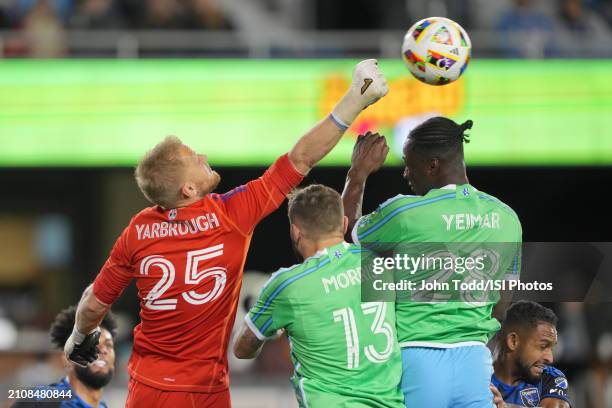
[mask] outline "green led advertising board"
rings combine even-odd
[[[267,165],[290,148],[299,137],[329,112],[348,86],[355,60],[233,60],[7,60],[0,63],[0,166],[133,166],[146,150],[169,134],[176,135],[196,150],[207,154],[212,165]],[[388,164],[400,164],[402,142],[410,129],[427,117],[440,114],[461,121],[472,119],[471,143],[466,146],[466,161],[471,165],[612,165],[612,60],[472,61],[463,78],[456,83],[440,87],[425,85],[413,79],[399,59],[379,62],[390,83],[390,93],[385,99],[365,111],[324,163],[330,165],[348,165],[354,139],[358,133],[373,129],[384,132],[392,148]]]

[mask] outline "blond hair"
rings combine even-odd
[[[339,232],[341,235],[343,232],[343,219],[344,213],[342,199],[339,193],[329,187],[319,184],[314,184],[302,189],[295,190],[288,196],[288,213],[290,222],[299,225],[309,239],[321,239],[328,235]]]
[[[151,202],[168,209],[174,207],[180,195],[182,177],[181,170],[183,166],[183,161],[180,153],[180,149],[183,145],[180,139],[175,136],[167,136],[164,140],[157,144],[154,148],[147,152],[138,164],[135,171],[135,177],[139,188],[147,199]]]

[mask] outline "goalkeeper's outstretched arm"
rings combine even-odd
[[[334,108],[331,114],[298,140],[294,147],[289,151],[289,159],[299,172],[305,175],[324,157],[334,148],[343,134],[362,111],[368,106],[376,102],[387,94],[388,88],[385,78],[379,69],[377,61],[373,59],[368,59],[357,64],[353,72],[352,81],[350,88]]]

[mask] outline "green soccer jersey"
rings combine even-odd
[[[409,196],[399,195],[380,205],[376,211],[360,218],[352,232],[354,242],[364,245],[375,244],[389,248],[411,245],[436,245],[423,243],[460,243],[464,245],[496,247],[491,268],[492,276],[480,276],[482,282],[499,278],[497,282],[507,279],[517,279],[520,268],[520,244],[522,240],[522,229],[516,213],[501,201],[466,184],[457,186],[453,185],[429,191],[425,196]],[[489,297],[486,302],[440,301],[401,301],[396,293],[397,334],[401,347],[412,346],[449,347],[447,345],[468,342],[487,342],[493,334],[499,330],[500,324],[492,315],[492,309],[500,295],[495,291],[493,297]],[[449,274],[442,278],[451,281],[454,275]]]
[[[254,307],[250,310],[245,319],[247,324],[260,340],[267,339],[283,327],[287,332],[291,348],[291,357],[295,368],[292,380],[300,407],[404,407],[403,398],[399,388],[401,373],[401,361],[395,328],[395,315],[394,304],[389,302],[361,303],[361,249],[356,245],[341,243],[319,252],[301,264],[275,272],[263,288]]]

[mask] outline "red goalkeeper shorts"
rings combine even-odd
[[[175,407],[188,408],[192,407],[217,408],[231,408],[230,394],[229,389],[221,392],[214,393],[194,392],[166,391],[154,388],[134,380],[130,379],[128,387],[128,393],[125,408],[156,408]]]

